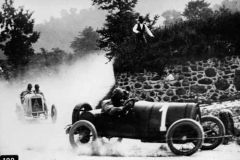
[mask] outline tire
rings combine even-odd
[[[203,130],[200,124],[196,121],[192,119],[180,119],[172,124],[169,128],[166,135],[166,140],[170,149],[174,154],[179,155],[189,156],[193,154],[198,151],[201,147],[203,142],[204,136]],[[180,149],[179,147],[180,145]]]
[[[45,112],[44,113],[45,119],[48,119],[48,112],[47,107],[45,101],[44,104],[44,108]]]
[[[75,149],[76,149],[83,144],[90,143],[96,140],[97,138],[97,132],[95,126],[90,122],[85,120],[81,120],[74,123],[74,124],[71,128],[69,134],[69,138],[71,146]],[[76,138],[77,140],[74,139]]]
[[[203,116],[202,119],[202,125],[205,137],[203,144],[201,148],[201,150],[210,150],[214,149],[219,146],[222,142],[224,138],[225,132],[225,128],[223,124],[219,118],[212,116]],[[213,137],[215,138],[210,138]]]
[[[92,109],[92,108],[89,104],[85,103],[81,103],[81,104],[76,105],[73,110],[72,115],[72,124],[73,124],[78,121],[79,121],[80,114],[85,111],[93,110]]]
[[[57,110],[55,106],[56,105],[52,105],[51,110],[51,114],[52,122],[55,123],[56,123],[57,119]]]

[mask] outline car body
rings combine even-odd
[[[114,137],[125,138],[139,139],[143,142],[152,142],[167,143],[174,154],[181,155],[191,155],[201,148],[204,141],[204,129],[200,124],[202,120],[199,105],[196,103],[178,103],[160,102],[134,101],[130,110],[129,109],[127,114],[119,116],[111,116],[106,113],[102,113],[101,109],[91,110],[91,106],[86,103],[79,104],[74,109],[72,117],[72,125],[68,126],[67,133],[69,132],[69,137],[71,145],[76,149],[80,143],[88,143],[91,136],[94,141],[96,137],[105,137],[110,138]],[[192,148],[187,150],[178,149],[180,144],[194,144]],[[225,134],[222,127],[220,135]],[[216,148],[216,141],[212,141],[210,147],[214,142]],[[74,137],[78,135],[76,141]],[[203,147],[207,149],[212,149],[212,147],[207,148]]]
[[[31,93],[33,94],[28,94],[24,95],[22,100],[21,101],[21,105],[17,104],[16,107],[16,112],[18,116],[19,119],[22,119],[27,117],[30,118],[43,118],[48,119],[48,112],[47,105],[44,98],[41,94],[37,94]],[[51,110],[51,114],[52,120],[55,124],[57,116],[57,111],[55,105],[52,105]]]

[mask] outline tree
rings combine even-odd
[[[163,23],[166,25],[164,26],[170,26],[177,23],[182,21],[181,13],[175,10],[169,10],[165,11],[163,14],[162,12],[162,17],[166,18],[165,19]]]
[[[115,0],[111,1],[107,0],[99,1],[101,0],[93,0],[93,4],[97,4],[97,5],[101,6],[98,8],[109,11],[103,28],[97,31],[101,36],[99,40],[99,45],[100,49],[103,49],[111,52],[107,55],[109,59],[111,59],[119,54],[119,50],[121,45],[125,42],[130,43],[129,41],[133,35],[132,30],[132,28],[136,22],[137,15],[133,12],[133,8],[134,8],[137,2],[137,0],[131,0],[123,1]]]
[[[99,8],[103,10],[107,10],[109,12],[107,13],[119,12],[132,11],[136,4],[138,0],[121,0],[123,1],[117,0],[91,0],[93,1],[93,5],[95,5],[95,4],[99,5]]]
[[[189,20],[194,20],[205,19],[211,16],[212,16],[213,12],[209,7],[210,5],[210,3],[208,3],[203,0],[198,0],[196,1],[191,1],[187,4],[183,13],[183,16],[187,18]]]
[[[0,49],[2,49],[7,57],[8,58],[8,62],[14,66],[14,68],[19,69],[19,67],[21,67],[26,66],[29,62],[30,57],[34,54],[34,49],[33,51],[32,44],[34,43],[39,39],[40,33],[33,31],[34,25],[34,21],[31,17],[33,13],[34,12],[29,12],[27,9],[25,12],[23,7],[19,7],[18,9],[14,8],[13,4],[13,0],[5,0],[5,2],[2,6],[2,11],[0,13],[1,28],[0,45]]]
[[[92,27],[86,27],[80,34],[77,38],[76,36],[74,40],[71,44],[71,48],[73,48],[75,53],[82,55],[95,50],[97,49],[97,41],[99,38],[99,34],[95,31],[94,31]]]
[[[139,16],[139,13],[135,12],[134,8],[138,0],[111,0],[113,1],[105,0],[92,0],[94,5],[95,4],[99,5],[99,8],[108,11],[106,22],[103,28],[97,31],[100,35],[99,45],[100,49],[105,49],[103,50],[110,51],[105,55],[110,59],[115,58],[115,62],[118,61],[120,66],[124,67],[123,63],[127,64],[127,63],[132,65],[137,64],[133,61],[136,60],[133,53],[135,45],[135,36],[132,30],[134,25],[136,24],[136,20]],[[152,29],[157,20],[157,16],[155,16],[153,21],[149,20],[149,15],[146,15],[145,18],[147,24],[150,29]]]

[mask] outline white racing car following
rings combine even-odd
[[[23,119],[29,118],[36,119],[48,119],[49,116],[51,116],[52,122],[55,123],[57,119],[57,110],[54,104],[51,108],[51,112],[49,115],[46,102],[44,98],[41,94],[26,94],[21,101],[21,105],[17,104],[16,107],[16,111],[18,118],[22,120]]]

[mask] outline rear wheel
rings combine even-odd
[[[51,112],[51,116],[53,124],[54,123],[56,123],[57,117],[57,110],[55,106],[56,105],[52,105]]]
[[[211,150],[219,146],[222,142],[224,138],[223,136],[225,135],[225,128],[221,120],[216,117],[212,116],[203,116],[202,119],[202,125],[204,132],[205,137],[204,142],[201,148],[203,150]]]
[[[74,149],[76,149],[80,146],[87,143],[90,143],[96,140],[97,138],[97,132],[94,126],[91,122],[85,120],[81,120],[74,123],[74,124],[71,128],[69,134],[69,139],[71,144]]]
[[[202,146],[204,135],[201,125],[196,121],[192,119],[180,119],[171,125],[167,132],[166,136],[166,140],[170,149],[174,154],[179,155],[183,155],[188,156],[193,154],[198,151],[198,149]]]

